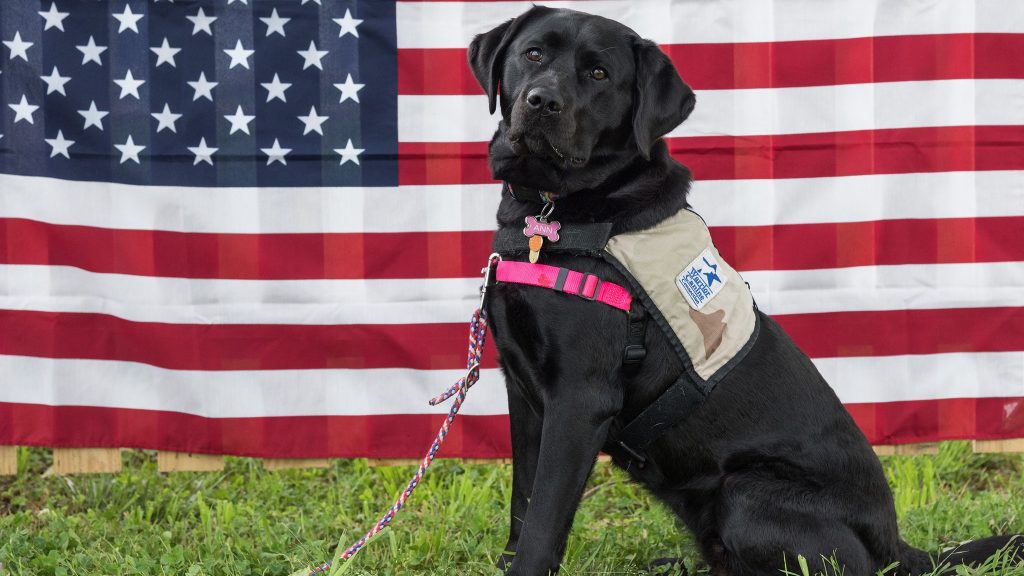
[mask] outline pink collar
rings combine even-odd
[[[593,275],[554,266],[524,262],[502,260],[497,264],[496,281],[539,286],[576,295],[584,299],[597,301],[628,312],[631,305],[632,297],[624,287],[610,282],[605,282]]]

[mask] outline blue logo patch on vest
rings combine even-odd
[[[720,274],[719,263],[709,248],[705,248],[676,278],[676,285],[691,307],[698,311],[720,292],[728,278],[723,269]]]

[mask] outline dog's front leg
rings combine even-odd
[[[615,411],[608,406],[596,406],[607,400],[591,392],[565,394],[554,400],[545,402],[540,447],[535,478],[525,521],[522,527],[515,556],[511,567],[505,574],[521,576],[545,576],[558,570],[567,537],[586,482],[599,450],[604,443]]]
[[[504,570],[509,568],[516,553],[521,532],[526,516],[530,497],[533,487],[542,431],[542,419],[526,399],[521,386],[512,381],[508,381],[508,395],[513,461],[513,477],[510,507],[510,529],[508,541],[497,563],[497,567]]]

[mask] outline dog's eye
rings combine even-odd
[[[607,78],[607,74],[606,70],[601,67],[595,67],[591,72],[591,77],[597,80],[603,80]]]
[[[538,62],[542,60],[543,55],[540,49],[534,48],[529,48],[525,54],[527,59],[534,62]]]

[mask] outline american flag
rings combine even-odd
[[[0,4],[0,444],[131,447],[275,457],[408,457],[422,455],[446,407],[429,408],[425,401],[461,376],[468,322],[492,235],[499,189],[487,169],[486,146],[496,123],[464,60],[472,36],[528,9],[530,2],[333,0],[23,1]],[[691,203],[708,221],[721,254],[745,275],[761,308],[774,315],[813,359],[874,443],[1024,436],[1024,36],[1024,4],[1018,0],[648,1],[580,0],[549,3],[613,17],[660,43],[699,97],[694,115],[668,138],[671,151],[696,174]],[[487,349],[482,375],[443,451],[444,456],[495,457],[510,454],[504,391],[493,348]]]

